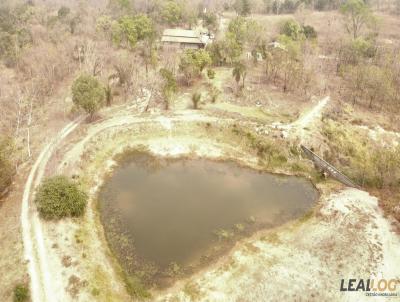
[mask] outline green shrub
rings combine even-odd
[[[293,40],[300,40],[304,37],[303,30],[300,24],[296,21],[292,19],[290,19],[283,23],[281,27],[280,33],[289,37]]]
[[[281,31],[280,29],[281,34],[285,35],[295,41],[302,40],[305,38],[308,39],[316,39],[317,37],[317,33],[313,26],[307,25],[301,25],[296,21],[291,19],[285,22],[281,25]]]
[[[325,159],[332,163],[359,185],[372,188],[396,187],[400,180],[400,147],[395,148],[383,147],[375,144],[366,137],[357,132],[335,122],[331,120],[327,120],[322,129],[322,134],[327,138],[327,142],[330,150],[324,153]]]
[[[0,136],[0,196],[7,188],[12,182],[13,173],[14,171],[11,160],[10,155],[11,153],[12,155],[12,144],[10,140],[6,138],[1,138]]]
[[[14,294],[13,301],[16,302],[24,302],[29,300],[29,289],[24,285],[18,284],[14,289]]]
[[[215,86],[211,86],[209,90],[210,99],[212,103],[216,103],[217,100],[219,95],[220,95],[221,91],[216,87]]]
[[[305,25],[304,27],[303,25],[303,32],[306,38],[309,39],[316,39],[317,37],[317,33],[315,29],[313,29],[315,28],[309,25]]]
[[[65,18],[68,14],[69,16],[70,10],[70,8],[63,6],[58,10],[58,16],[60,19]]]
[[[112,23],[113,21],[111,17],[106,15],[102,15],[96,19],[96,30],[99,32],[109,33],[111,31]]]
[[[81,216],[84,212],[85,207],[87,203],[87,195],[79,189],[78,185],[64,176],[56,176],[45,180],[38,190],[35,201],[40,215],[45,219],[60,219],[66,217],[76,217]]]
[[[207,71],[207,75],[209,79],[214,79],[215,77],[215,71],[212,69],[208,69]]]

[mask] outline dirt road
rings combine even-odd
[[[289,138],[293,139],[298,138],[302,142],[305,138],[305,129],[309,128],[321,115],[323,111],[326,107],[330,101],[330,97],[326,95],[326,97],[322,99],[313,107],[308,112],[301,116],[295,121],[289,124],[285,124],[275,123],[271,126],[282,131],[282,137]]]
[[[31,296],[33,302],[58,301],[57,294],[54,290],[53,281],[57,274],[50,272],[51,268],[47,265],[46,260],[48,252],[45,248],[41,222],[36,211],[31,206],[35,189],[40,183],[43,176],[46,165],[52,154],[56,146],[70,133],[77,127],[84,117],[81,117],[70,123],[60,131],[58,135],[48,144],[43,149],[33,166],[28,177],[25,187],[22,201],[21,220],[25,259],[28,261],[28,269],[31,280],[30,284],[31,288]]]
[[[316,119],[321,116],[322,111],[329,102],[331,97],[327,96],[318,102],[310,111],[303,115],[297,120],[290,125],[292,129],[293,128],[303,129],[307,127]]]

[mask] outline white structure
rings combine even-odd
[[[174,46],[178,46],[181,48],[204,48],[207,44],[211,42],[210,36],[207,34],[200,33],[194,30],[176,29],[165,29],[162,37],[161,42],[165,45]]]

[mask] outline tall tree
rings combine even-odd
[[[369,7],[361,0],[349,0],[341,6],[340,11],[344,16],[345,22],[345,26],[348,33],[352,35],[353,39],[357,39],[361,33],[362,29],[367,26],[373,23],[375,19]]]
[[[160,73],[164,81],[162,88],[162,93],[164,98],[165,104],[165,109],[168,110],[170,106],[170,103],[174,94],[177,92],[177,83],[175,78],[172,72],[165,68],[160,69]]]
[[[216,14],[211,12],[207,12],[207,13],[202,14],[203,24],[208,30],[212,32],[216,32],[218,28],[218,19]]]
[[[80,75],[74,82],[72,86],[72,95],[74,104],[84,109],[92,118],[94,114],[100,109],[104,102],[105,96],[105,92],[104,88],[99,81],[95,78],[91,76],[87,75]]]
[[[237,83],[238,93],[240,89],[244,87],[247,70],[246,66],[245,64],[241,62],[236,62],[232,71],[232,75]],[[242,87],[240,87],[240,80],[242,80]]]
[[[183,7],[179,4],[176,2],[171,0],[165,3],[161,10],[161,16],[164,22],[169,25],[172,26],[176,26],[182,23],[183,22],[184,14]]]
[[[199,108],[199,104],[201,100],[201,94],[200,92],[196,92],[194,93],[193,93],[192,97],[193,109],[197,109],[196,110]]]
[[[181,71],[185,78],[187,85],[190,85],[191,81],[196,77],[200,76],[205,67],[211,64],[211,58],[208,52],[204,49],[196,50],[188,49],[182,54],[179,66],[179,70]]]
[[[123,46],[131,48],[131,49],[135,47],[138,41],[141,41],[147,39],[154,39],[155,35],[155,31],[153,22],[150,18],[144,15],[137,15],[135,16],[125,16],[120,18],[117,22],[113,22],[111,27],[112,33],[112,38],[114,43],[118,46]]]

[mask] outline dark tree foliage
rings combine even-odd
[[[309,39],[316,39],[317,37],[317,33],[315,29],[311,26],[310,25],[306,25],[304,26],[303,27],[303,32],[306,38]]]
[[[8,138],[4,138],[0,137],[0,196],[8,187],[12,183],[12,179],[14,172],[11,159],[12,149],[12,144],[10,139]]]
[[[74,104],[82,108],[89,114],[92,116],[96,112],[102,107],[105,97],[105,92],[103,87],[99,81],[95,78],[91,76],[87,75],[82,75],[74,81],[72,88],[72,95]]]
[[[57,176],[46,179],[39,188],[35,200],[36,205],[41,217],[48,220],[59,219],[66,217],[78,217],[83,215],[87,202],[87,195],[80,189],[76,183],[64,176]]]

